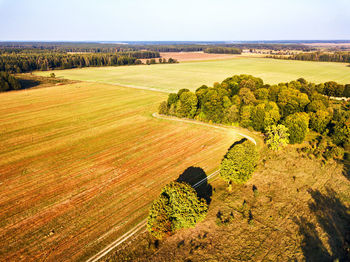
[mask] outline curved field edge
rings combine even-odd
[[[199,166],[208,174],[217,169],[222,157],[228,148],[235,140],[241,138],[232,130],[221,130],[195,124],[156,119],[152,117],[160,102],[166,99],[166,94],[102,84],[84,82],[42,89],[25,90],[0,94],[0,129],[1,133],[0,148],[0,204],[2,208],[0,212],[0,260],[82,260],[88,258],[131,228],[146,216],[149,205],[158,194],[163,185],[176,178],[189,166]]]
[[[34,74],[42,76],[49,76],[52,71],[59,77],[73,80],[92,81],[146,89],[159,90],[167,92],[175,92],[182,88],[187,88],[193,91],[203,84],[212,85],[214,82],[221,81],[228,77],[238,74],[250,74],[263,79],[266,84],[274,84],[295,80],[302,77],[311,82],[319,83],[329,81],[335,81],[345,84],[350,83],[350,68],[344,63],[319,62],[305,61],[282,60],[262,58],[239,57],[231,59],[206,61],[189,62],[173,64],[139,65],[135,66],[101,67],[35,72]]]

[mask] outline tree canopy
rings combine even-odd
[[[184,182],[172,182],[163,188],[159,198],[154,201],[150,209],[147,224],[147,229],[152,235],[158,239],[160,239],[167,235],[170,235],[179,229],[193,227],[198,222],[205,218],[208,208],[206,200],[198,198],[196,191],[188,184]]]
[[[221,163],[220,174],[223,179],[230,184],[233,183],[242,184],[248,181],[251,177],[257,165],[259,157],[257,149],[254,143],[246,139],[243,139],[233,144],[224,157]]]

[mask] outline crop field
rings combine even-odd
[[[0,261],[30,261],[47,260],[51,261],[84,260],[97,252],[103,247],[131,228],[145,217],[150,203],[159,193],[161,187],[166,183],[176,178],[188,167],[195,166],[203,168],[207,174],[217,169],[221,159],[227,149],[239,136],[234,130],[223,130],[187,123],[176,122],[152,117],[160,102],[167,97],[164,93],[133,89],[104,84],[82,82],[47,88],[26,90],[0,94]],[[141,69],[144,67],[125,67],[121,70]],[[101,74],[101,69],[91,69]]]
[[[206,61],[186,62],[175,64],[140,65],[136,66],[107,67],[60,70],[45,72],[37,72],[36,74],[43,76],[48,76],[51,72],[55,73],[57,77],[62,77],[67,79],[99,82],[126,86],[138,88],[153,89],[169,92],[173,92],[183,88],[187,88],[193,90],[204,84],[211,85],[215,82],[224,80],[226,78],[236,74],[250,74],[261,78],[267,83],[272,84],[294,80],[303,77],[309,81],[317,83],[329,81],[336,81],[340,83],[350,83],[350,67],[342,63],[299,61],[280,60],[261,58],[253,58],[244,57],[231,59]]]
[[[233,54],[217,54],[213,53],[195,52],[161,52],[160,54],[162,58],[166,58],[167,59],[171,58],[175,59],[180,62],[187,61],[193,61],[208,60],[229,59],[240,56],[241,55]]]

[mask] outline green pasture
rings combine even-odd
[[[336,81],[343,84],[350,83],[350,68],[347,64],[341,63],[321,62],[278,60],[273,59],[241,57],[227,60],[201,61],[186,62],[174,64],[138,65],[134,66],[104,67],[63,70],[59,70],[53,71],[57,77],[61,77],[74,80],[90,81],[107,83],[139,88],[162,90],[166,92],[176,91],[182,88],[186,88],[194,90],[203,84],[211,85],[215,82],[220,82],[227,77],[237,74],[250,74],[262,78],[265,83],[274,84],[293,80],[302,77],[311,82],[319,83],[329,81]],[[46,72],[36,72],[37,75],[45,76],[49,76],[52,71]]]

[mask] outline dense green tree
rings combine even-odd
[[[255,130],[260,131],[264,131],[267,126],[274,125],[279,121],[280,117],[279,109],[276,103],[274,102],[267,102],[265,103],[261,103],[256,106],[252,109],[251,116],[251,120],[252,126]]]
[[[283,125],[279,124],[280,125],[272,125],[267,127],[266,130],[266,143],[269,148],[273,150],[278,150],[289,143],[289,137],[288,128]]]
[[[233,144],[226,154],[221,163],[220,176],[227,182],[231,185],[233,183],[242,184],[248,181],[251,177],[257,165],[259,157],[255,144],[250,141],[246,139],[242,139],[242,140]]]
[[[159,106],[159,111],[158,109],[159,114],[165,115],[168,114],[168,106],[166,101],[163,101]]]
[[[167,104],[169,108],[172,104],[176,104],[179,98],[179,96],[175,93],[170,93],[168,96]]]
[[[245,105],[241,107],[240,114],[240,123],[242,127],[246,127],[247,128],[251,126],[252,126],[252,122],[251,118],[252,112],[254,108],[252,105]]]
[[[160,239],[165,236],[173,233],[177,230],[183,228],[187,228],[195,226],[195,224],[205,218],[208,208],[206,201],[203,199],[199,199],[196,192],[189,184],[182,182],[172,182],[163,188],[159,198],[154,201],[149,212],[147,224],[147,229],[152,235],[158,239]]]
[[[337,84],[337,83],[333,81],[329,81],[329,82],[324,83],[324,94],[328,96],[338,97],[343,95],[344,89],[344,85]]]
[[[350,140],[350,119],[348,118],[344,118],[340,120],[333,120],[332,123],[333,124],[331,132],[331,137],[333,141],[336,145],[339,145],[344,146],[345,144],[349,144]]]
[[[13,90],[17,90],[21,89],[21,86],[18,80],[13,76],[6,72],[0,72],[0,92],[10,91]]]
[[[285,120],[284,119],[284,124],[288,129],[289,135],[289,140],[291,144],[300,143],[302,143],[308,131],[309,119],[309,118],[308,114],[303,112],[304,113],[295,113],[287,116]]]
[[[256,103],[256,99],[254,93],[248,88],[241,88],[239,92],[239,97],[240,97],[243,104],[246,105],[251,105],[255,103]]]
[[[263,101],[268,100],[269,96],[269,89],[267,88],[261,88],[259,89],[258,89],[254,92],[256,99]]]
[[[319,133],[324,133],[326,130],[327,126],[330,122],[332,118],[332,116],[330,113],[330,112],[323,110],[316,110],[318,111],[309,113],[310,119],[310,128]]]
[[[197,96],[193,93],[189,91],[184,91],[186,92],[181,92],[181,94],[179,97],[179,99],[176,104],[176,108],[177,116],[180,117],[192,118],[194,117],[197,110],[197,102],[198,104]]]
[[[319,110],[326,110],[327,108],[327,107],[322,100],[314,100],[308,104],[307,107],[307,112],[317,112]]]
[[[350,84],[346,84],[344,87],[343,96],[346,97],[350,97]]]
[[[239,112],[239,108],[235,105],[233,105],[231,106],[225,110],[224,120],[223,123],[230,124],[239,122],[240,118]]]
[[[225,110],[229,108],[231,106],[230,99],[228,99],[228,94],[226,90],[222,88],[215,89],[213,88],[208,88],[203,96],[202,100],[200,102],[202,106],[201,111],[202,116],[205,120],[212,121],[218,123],[222,123],[222,122],[224,118]]]
[[[307,95],[295,89],[288,87],[284,86],[280,86],[279,93],[278,91],[277,98],[277,103],[281,111],[282,116],[285,117],[288,115],[298,112],[304,112],[305,108],[310,102]]]

